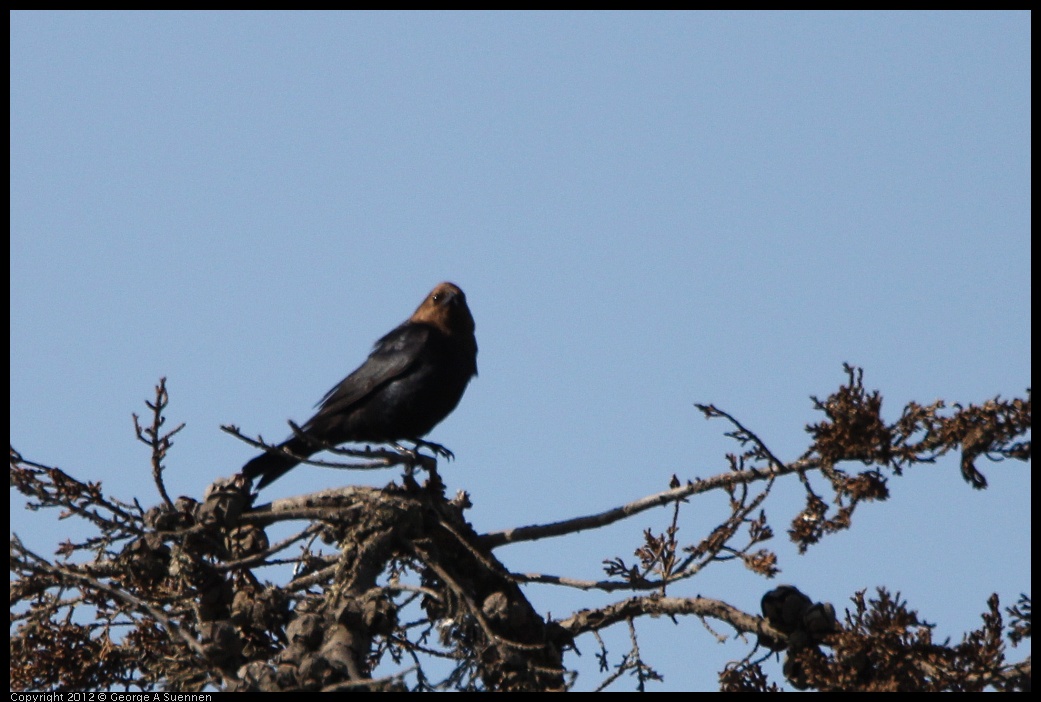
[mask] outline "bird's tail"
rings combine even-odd
[[[257,456],[243,466],[242,473],[252,480],[261,475],[257,490],[265,487],[300,463],[301,459],[277,452],[271,453],[266,452]],[[316,447],[306,440],[299,437],[293,437],[279,445],[279,448],[284,449],[297,456],[309,456],[316,451]]]

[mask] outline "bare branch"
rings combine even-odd
[[[721,474],[708,479],[697,479],[682,486],[663,492],[647,496],[621,506],[599,513],[541,525],[533,525],[482,534],[482,543],[489,548],[495,548],[507,544],[560,536],[605,526],[631,517],[642,512],[713,490],[726,489],[742,484],[776,479],[777,477],[811,469],[817,464],[810,460],[800,460],[776,470],[751,468],[741,472]]]
[[[596,609],[582,610],[556,623],[574,636],[606,628],[620,622],[645,616],[672,616],[687,615],[712,618],[731,625],[738,633],[765,634],[785,641],[786,635],[772,627],[761,617],[750,615],[722,601],[700,597],[690,598],[662,597],[634,597]]]

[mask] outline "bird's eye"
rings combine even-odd
[[[443,298],[444,297],[442,293],[436,293],[432,296],[432,300],[436,303],[436,302],[440,302]]]

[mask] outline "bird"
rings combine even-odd
[[[329,446],[350,442],[389,443],[405,440],[432,447],[438,453],[451,457],[446,448],[420,440],[455,409],[471,379],[477,375],[475,324],[462,289],[450,282],[442,282],[433,289],[409,318],[377,341],[367,359],[320,400],[317,411],[301,428],[300,432],[271,450],[253,458],[243,466],[242,473],[251,480],[261,476],[257,489],[265,487],[307,458]]]

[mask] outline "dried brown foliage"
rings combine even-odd
[[[763,614],[745,612],[721,599],[675,595],[677,587],[710,566],[735,561],[764,579],[778,573],[778,555],[765,546],[775,535],[765,503],[778,479],[800,480],[807,504],[791,523],[788,535],[803,550],[833,532],[851,527],[858,504],[887,499],[892,478],[951,451],[960,451],[962,475],[975,488],[986,487],[979,458],[1029,460],[1030,398],[989,400],[981,405],[908,404],[895,423],[882,419],[882,396],[864,389],[860,370],[846,366],[848,382],[816,406],[825,416],[807,429],[812,443],[798,460],[785,464],[751,431],[714,405],[699,406],[708,417],[725,418],[744,451],[727,457],[730,470],[706,479],[670,481],[668,489],[597,514],[479,535],[466,520],[467,495],[448,499],[434,470],[422,486],[410,476],[383,489],[348,487],[259,506],[242,476],[215,481],[201,500],[168,498],[161,478],[176,429],[165,433],[166,383],[157,386],[150,426],[135,425],[138,438],[149,446],[160,505],[149,509],[108,497],[100,484],[79,481],[63,471],[11,454],[11,481],[34,509],[53,508],[88,525],[44,558],[11,537],[11,685],[13,690],[484,690],[527,691],[568,689],[575,681],[566,656],[580,636],[597,641],[604,688],[626,678],[640,691],[661,676],[640,650],[639,623],[645,617],[695,618],[720,640],[710,621],[743,638],[746,654],[719,674],[721,690],[764,691],[780,689],[760,667],[767,656],[782,655],[788,684],[820,690],[962,690],[1029,689],[1030,658],[1010,662],[1005,648],[1030,636],[1030,598],[1025,596],[1003,616],[996,597],[987,602],[982,625],[955,644],[933,641],[931,628],[897,595],[855,593],[844,616],[785,585],[764,596]],[[496,557],[496,550],[516,542],[547,539],[594,529],[667,505],[672,513],[665,531],[645,530],[631,561],[616,554],[606,557],[601,581],[512,571]],[[609,604],[552,617],[537,613],[524,594],[525,582],[625,594]],[[729,513],[706,534],[686,536],[682,517],[693,497],[711,491],[725,497]],[[630,648],[620,656],[610,654],[598,633],[621,623],[628,627]],[[302,523],[295,535],[272,542],[272,525]],[[820,495],[811,478],[819,473],[831,490]]]

